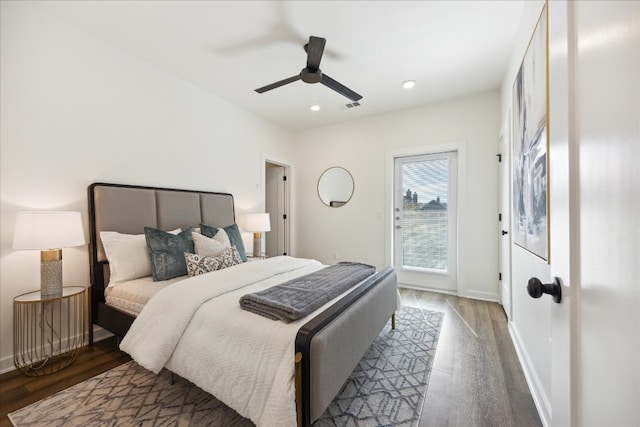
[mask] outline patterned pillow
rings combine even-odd
[[[235,246],[233,246],[226,250],[219,255],[214,257],[205,256],[186,252],[184,254],[185,260],[187,267],[187,272],[190,277],[195,276],[213,271],[219,270],[239,264],[243,262]]]

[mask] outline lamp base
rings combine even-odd
[[[41,250],[41,297],[57,297],[62,296],[62,249]]]
[[[261,257],[262,255],[262,247],[261,232],[254,232],[253,249],[253,257]]]

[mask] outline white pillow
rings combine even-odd
[[[108,231],[101,231],[100,236],[109,265],[110,271],[110,278],[109,287],[117,285],[117,284],[142,277],[151,276],[151,266],[144,234],[134,235]],[[178,229],[169,232],[173,234],[179,234],[182,230]]]
[[[214,257],[231,248],[230,240],[226,232],[222,229],[218,229],[218,232],[211,238],[205,236],[201,234],[195,233],[192,234],[194,245],[194,249],[196,254],[210,257]]]

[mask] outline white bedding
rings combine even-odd
[[[294,341],[298,330],[310,317],[289,323],[270,320],[240,309],[239,298],[244,294],[261,290],[290,279],[319,270],[324,266],[317,261],[287,257],[276,257],[257,262],[247,263],[180,281],[159,291],[146,305],[121,343],[121,349],[130,354],[139,364],[156,373],[164,367],[187,379],[213,395],[259,426],[292,426],[296,425],[294,370]],[[310,315],[314,315],[345,295],[348,291]]]

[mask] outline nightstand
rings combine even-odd
[[[87,331],[87,315],[88,311],[87,288],[80,286],[63,287],[62,296],[42,297],[40,290],[20,295],[14,298],[13,308],[14,316],[13,328],[14,344],[14,365],[23,373],[30,376],[37,376],[44,375],[58,371],[73,363],[84,345],[85,335]]]

